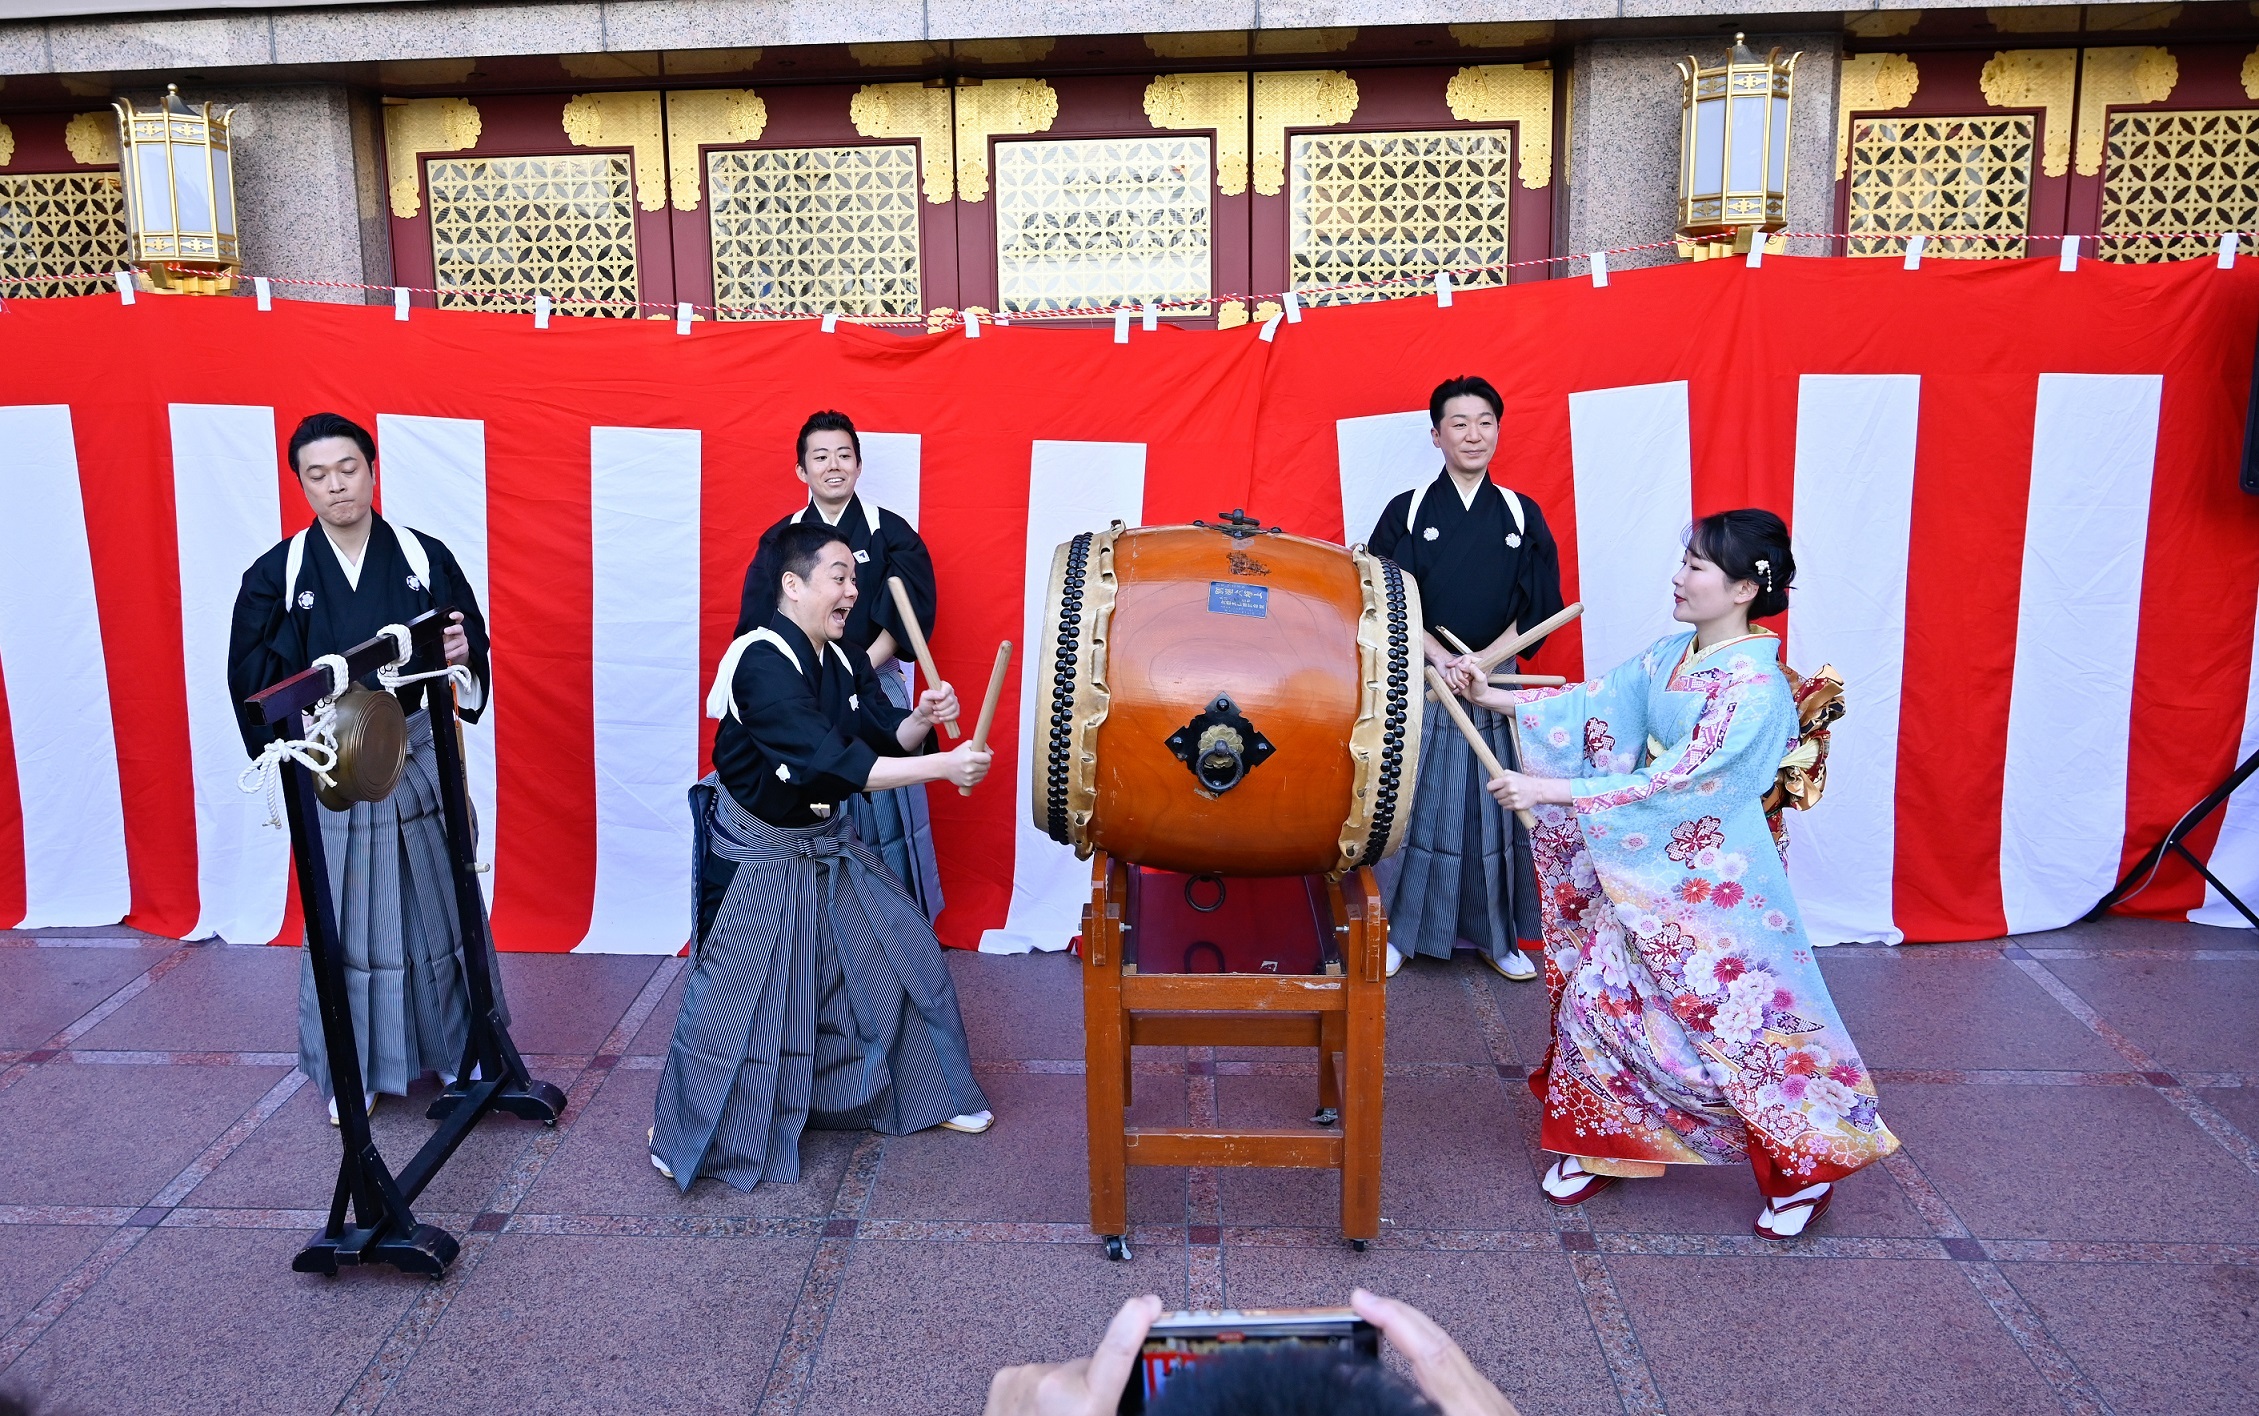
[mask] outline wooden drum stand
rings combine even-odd
[[[1341,1172],[1342,1233],[1358,1251],[1378,1235],[1387,921],[1371,869],[1360,867],[1341,878],[1309,877],[1330,906],[1331,932],[1317,951],[1317,971],[1184,973],[1141,972],[1138,966],[1138,891],[1129,866],[1097,850],[1082,936],[1091,1223],[1112,1260],[1128,1259],[1126,1171],[1130,1165],[1325,1168]],[[1313,1047],[1319,1051],[1318,1126],[1339,1120],[1338,1132],[1303,1128],[1153,1128],[1127,1125],[1133,1046]]]

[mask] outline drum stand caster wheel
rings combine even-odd
[[[1368,1248],[1368,1241],[1364,1239],[1351,1239],[1350,1242],[1353,1251],[1361,1253],[1366,1252]]]
[[[1339,1120],[1339,1112],[1337,1108],[1331,1107],[1324,1107],[1315,1112],[1311,1119],[1313,1125],[1324,1127],[1337,1124]]]
[[[1118,1262],[1128,1261],[1132,1257],[1124,1235],[1109,1235],[1103,1237],[1104,1250],[1108,1260]]]

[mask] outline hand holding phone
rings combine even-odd
[[[1173,1376],[1193,1365],[1231,1353],[1288,1347],[1324,1349],[1347,1361],[1378,1362],[1380,1329],[1349,1308],[1179,1311],[1153,1321],[1138,1348],[1136,1365],[1121,1393],[1118,1413],[1139,1416]]]
[[[1116,1410],[1148,1331],[1164,1310],[1160,1299],[1152,1294],[1128,1300],[1116,1314],[1093,1356],[1061,1364],[1033,1364],[1003,1369],[993,1378],[984,1416],[1108,1416]]]
[[[1473,1365],[1453,1339],[1425,1313],[1398,1300],[1382,1297],[1359,1288],[1352,1292],[1351,1309],[1380,1330],[1411,1365],[1417,1385],[1445,1416],[1517,1416],[1516,1408]]]

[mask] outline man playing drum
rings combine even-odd
[[[706,711],[720,720],[713,751],[714,771],[693,787],[695,957],[662,1075],[650,1141],[653,1165],[685,1190],[702,1174],[747,1190],[762,1181],[798,1178],[798,1139],[806,1126],[903,1134],[937,1125],[977,1134],[993,1122],[973,1071],[954,989],[929,920],[863,841],[842,802],[858,793],[946,781],[967,788],[986,776],[992,754],[969,739],[944,754],[922,755],[934,723],[957,716],[956,694],[948,684],[930,685],[909,710],[888,702],[867,656],[846,635],[860,593],[851,548],[834,527],[813,521],[785,526],[766,549],[777,575],[774,613],[733,642],[721,660]]]
[[[889,577],[900,578],[923,632],[930,636],[935,626],[936,577],[925,542],[904,517],[861,498],[856,489],[863,469],[860,439],[847,415],[829,409],[810,415],[799,432],[796,452],[797,474],[809,491],[810,503],[765,531],[746,577],[735,634],[743,635],[767,624],[778,604],[774,542],[786,525],[819,523],[833,528],[852,551],[858,594],[847,621],[845,641],[862,649],[877,671],[885,699],[901,709],[910,707],[907,678],[896,656],[911,639],[886,585]],[[845,804],[865,845],[885,863],[931,921],[944,908],[927,803],[923,787],[859,794]]]
[[[1445,465],[1434,481],[1392,499],[1368,539],[1368,549],[1395,562],[1418,582],[1427,631],[1423,647],[1428,660],[1463,697],[1486,684],[1486,671],[1474,655],[1459,654],[1440,637],[1446,630],[1479,653],[1562,609],[1557,546],[1535,501],[1493,483],[1488,471],[1498,446],[1502,398],[1485,379],[1464,375],[1439,385],[1430,397],[1431,435]],[[1411,821],[1402,850],[1379,867],[1391,926],[1390,973],[1403,952],[1448,959],[1456,942],[1472,946],[1509,980],[1532,980],[1538,973],[1525,951],[1541,948],[1535,877],[1528,835],[1516,821],[1484,799],[1485,774],[1441,703],[1427,703]],[[1469,707],[1470,718],[1502,762],[1517,765],[1506,717]],[[1516,660],[1497,665],[1497,671],[1516,672]]]

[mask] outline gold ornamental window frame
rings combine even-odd
[[[1506,142],[1498,180],[1502,191],[1502,229],[1497,269],[1463,278],[1458,272],[1494,263],[1447,264],[1459,289],[1481,288],[1508,283],[1514,230],[1513,193],[1518,185],[1525,140],[1520,120],[1446,125],[1349,124],[1317,127],[1290,127],[1284,135],[1285,177],[1281,194],[1286,202],[1286,268],[1288,281],[1303,304],[1341,304],[1413,294],[1432,287],[1436,267],[1430,266],[1422,274],[1386,279],[1369,289],[1335,291],[1305,290],[1297,239],[1302,222],[1300,146],[1307,140],[1370,140],[1376,138],[1502,136]]]
[[[2031,212],[2040,172],[2040,116],[2028,111],[1935,114],[1874,113],[1848,117],[1845,183],[1846,254],[1855,257],[1901,257],[1911,235],[1925,235],[1924,256],[1946,259],[2014,259],[2025,255],[2030,238]],[[1898,211],[1862,212],[1863,175],[1891,171],[1865,158],[1877,148],[1950,150],[1957,141],[1963,154],[1957,163],[1900,162],[1894,169],[1912,176],[1959,167],[1964,170],[1983,164],[1967,154],[1985,145],[2013,144],[2023,148],[2019,185],[1996,183],[1999,173],[2014,173],[2012,166],[1994,163],[1997,171],[1946,203],[1953,215],[1978,214],[1978,224],[1940,225],[1937,203],[1920,204],[1921,191],[1909,187],[1918,201]],[[2012,225],[1983,225],[1984,207],[1995,190],[2018,193]],[[1902,225],[1861,225],[1863,216],[1898,217]],[[1992,131],[1978,135],[1948,135],[1947,126]],[[1908,135],[1907,129],[1933,130],[1918,136]]]
[[[2211,106],[2181,109],[2110,109],[2105,114],[2096,257],[2120,263],[2149,263],[2200,258],[2216,251],[2219,231],[2259,229],[2259,108]],[[2239,137],[2247,158],[2244,175],[2219,185],[2242,188],[2240,194],[2217,191],[2204,195],[2201,205],[2152,197],[2143,202],[2130,199],[2119,180],[2131,158],[2125,150],[2130,129],[2188,123],[2193,120],[2219,120],[2241,125]],[[2174,169],[2201,167],[2210,155],[2181,152],[2155,159],[2168,169],[2141,185],[2152,191],[2168,183]],[[2161,212],[2163,220],[2123,221],[2129,208]],[[2175,239],[2151,239],[2149,233],[2199,232]],[[2205,141],[2209,134],[2183,134],[2183,141]],[[2154,143],[2165,135],[2152,133],[2142,139]],[[2201,179],[2179,184],[2184,187],[2201,187]]]
[[[916,318],[924,311],[926,239],[923,228],[924,202],[922,193],[927,156],[916,141],[889,138],[880,140],[718,144],[702,145],[699,150],[698,175],[707,212],[708,262],[718,319],[802,318],[831,311],[862,318]],[[734,301],[725,291],[721,250],[724,236],[715,228],[723,207],[715,177],[715,160],[738,156],[818,152],[841,153],[887,152],[907,154],[907,223],[909,304],[900,310],[864,309],[849,300],[830,300],[798,310],[769,301]]]
[[[21,202],[28,206],[63,199],[91,200],[99,191],[115,198],[109,214],[110,239],[105,245],[102,232],[90,232],[76,240],[76,250],[65,244],[69,238],[35,233],[30,241],[18,238],[0,242],[0,278],[0,298],[53,298],[97,294],[112,287],[109,273],[131,265],[132,251],[122,173],[115,167],[41,172],[0,172],[0,230],[6,230],[7,214]],[[87,190],[73,194],[60,189],[81,185]],[[66,280],[41,277],[76,276]]]
[[[640,318],[644,246],[636,219],[635,152],[630,146],[565,149],[561,144],[558,149],[529,152],[482,153],[471,150],[418,152],[417,162],[432,249],[432,275],[438,308],[504,311],[530,309],[535,296],[548,295],[559,314],[623,318]],[[433,169],[448,164],[489,164],[533,162],[612,163],[619,196],[614,203],[629,251],[624,281],[615,272],[610,279],[595,284],[625,290],[624,296],[601,295],[591,300],[575,286],[543,281],[536,274],[515,282],[490,285],[449,284],[448,258],[443,252],[441,187]]]
[[[1221,135],[1209,130],[1162,129],[1143,133],[990,135],[988,156],[994,217],[989,255],[995,262],[998,313],[1006,316],[1039,315],[1060,318],[1099,318],[1105,310],[1152,300],[1173,319],[1215,316],[1218,309],[1217,272],[1218,257],[1216,177]],[[1188,285],[1177,291],[1129,292],[1110,298],[1097,289],[1084,298],[1053,293],[1013,294],[1014,268],[1007,260],[1007,209],[1013,206],[1014,184],[1025,176],[1012,164],[1039,149],[1088,148],[1110,146],[1198,149],[1202,167],[1196,178],[1186,175],[1179,180],[1182,191],[1198,193],[1203,242],[1198,293]]]

